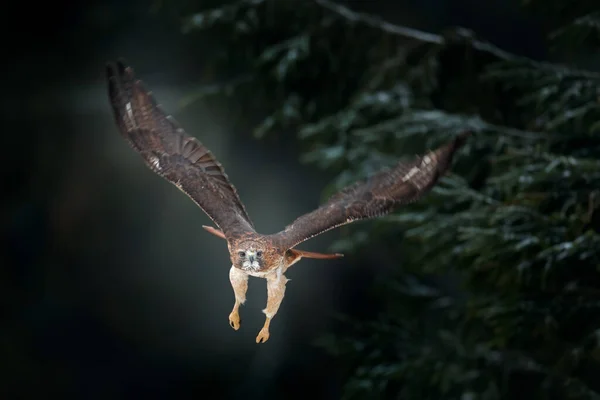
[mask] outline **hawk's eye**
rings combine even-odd
[[[258,257],[261,257],[262,255],[262,251],[258,251],[257,254]]]
[[[244,258],[246,255],[247,254],[243,251],[239,251],[241,252],[238,252],[239,257]]]

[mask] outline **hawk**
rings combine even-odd
[[[263,311],[266,316],[264,324],[256,338],[257,344],[268,341],[270,322],[278,311],[284,296],[288,279],[284,275],[288,268],[303,258],[330,259],[342,257],[342,254],[324,254],[295,249],[297,245],[319,234],[353,221],[374,218],[389,213],[397,207],[414,201],[430,190],[449,168],[454,154],[465,143],[468,133],[463,133],[447,144],[435,150],[406,162],[400,162],[392,168],[383,170],[367,179],[344,188],[315,210],[299,217],[279,233],[265,235],[257,232],[238,194],[221,165],[213,155],[200,141],[186,133],[173,117],[164,112],[153,96],[135,76],[132,68],[120,61],[107,64],[108,94],[118,129],[121,134],[142,157],[149,168],[173,184],[193,200],[208,216],[217,227],[203,226],[206,231],[226,240],[232,265],[228,273],[236,301],[229,316],[230,326],[237,331],[240,326],[239,306],[245,302],[249,276],[267,279],[268,303]]]

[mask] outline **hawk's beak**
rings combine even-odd
[[[249,254],[248,259],[250,262],[250,263],[254,263],[255,259],[255,256],[254,255],[250,255]]]

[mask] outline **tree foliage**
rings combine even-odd
[[[563,2],[524,1],[531,12],[540,12],[542,2],[552,31],[549,38],[556,64],[533,60],[505,52],[464,29],[452,29],[439,36],[395,25],[324,0],[297,2],[245,0],[188,16],[182,25],[187,33],[214,29],[230,37],[223,54],[215,59],[215,66],[231,72],[233,77],[222,85],[193,93],[187,101],[235,95],[236,103],[267,110],[266,116],[253,132],[258,136],[295,131],[304,151],[303,160],[338,174],[329,192],[395,161],[399,155],[434,147],[466,128],[476,133],[458,158],[454,170],[426,199],[385,218],[354,226],[351,234],[334,245],[340,249],[354,252],[370,240],[403,244],[390,249],[404,256],[395,279],[380,286],[386,306],[370,323],[346,321],[350,334],[323,338],[321,345],[348,361],[348,381],[345,392],[348,398],[457,399],[600,399],[600,74],[584,68],[593,60],[586,53],[591,45],[597,52],[600,35],[600,11],[593,1],[570,2],[566,13]],[[366,228],[376,227],[367,238],[363,233]]]

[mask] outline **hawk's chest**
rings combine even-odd
[[[273,270],[265,271],[252,271],[244,270],[244,271],[247,275],[255,277],[264,278],[268,275],[272,274],[275,272]]]
[[[281,275],[284,271],[284,265],[280,265],[275,268],[263,271],[253,271],[243,270],[243,272],[250,276],[255,277],[262,278],[266,278],[273,275]]]

